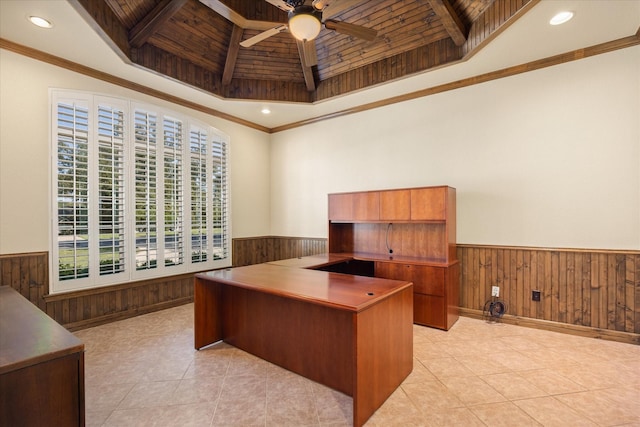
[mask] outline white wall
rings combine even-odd
[[[273,135],[271,157],[272,235],[323,237],[327,234],[327,193],[446,184],[457,188],[458,243],[601,249],[640,249],[640,46],[557,66],[306,126]]]
[[[0,254],[49,250],[49,134],[48,91],[51,87],[99,92],[156,104],[195,116],[231,136],[233,237],[270,235],[326,237],[327,193],[333,192],[448,184],[458,189],[458,243],[585,248],[640,249],[640,46],[529,73],[298,128],[271,136],[221,119],[214,118],[0,49]]]
[[[50,207],[49,88],[59,88],[90,91],[160,105],[180,113],[187,114],[213,126],[231,137],[231,180],[233,237],[268,235],[270,231],[270,192],[269,135],[231,122],[216,118],[59,68],[4,50],[0,50],[0,254],[8,254],[50,250]],[[186,98],[190,90],[185,90]]]

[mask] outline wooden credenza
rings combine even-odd
[[[16,291],[8,286],[0,286],[0,426],[85,426],[84,393],[84,346],[81,341],[52,319]]]
[[[448,330],[458,318],[459,294],[459,263],[456,257],[456,189],[446,186],[330,194],[328,202],[329,234],[329,253],[348,256],[355,260],[374,262],[373,275],[377,277],[410,281],[414,283],[414,323]]]

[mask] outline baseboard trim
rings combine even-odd
[[[639,345],[640,343],[640,334],[602,329],[562,323],[539,319],[527,318],[505,314],[499,321],[505,323],[520,326],[586,337],[601,339]],[[460,315],[466,317],[483,320],[487,318],[482,310],[469,309],[460,307]]]

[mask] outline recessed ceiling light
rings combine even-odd
[[[265,107],[261,109],[262,114],[263,114],[267,115],[271,113],[271,110],[269,108]]]
[[[562,11],[553,16],[549,22],[552,25],[559,25],[568,22],[574,15],[574,13],[570,11]]]
[[[41,17],[35,16],[29,16],[28,18],[30,22],[39,27],[44,28],[52,28],[53,24],[49,21]]]

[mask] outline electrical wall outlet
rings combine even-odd
[[[540,298],[541,294],[539,290],[532,290],[532,301],[540,301]]]
[[[497,286],[492,286],[491,296],[494,297],[499,297],[499,292],[500,288]]]

